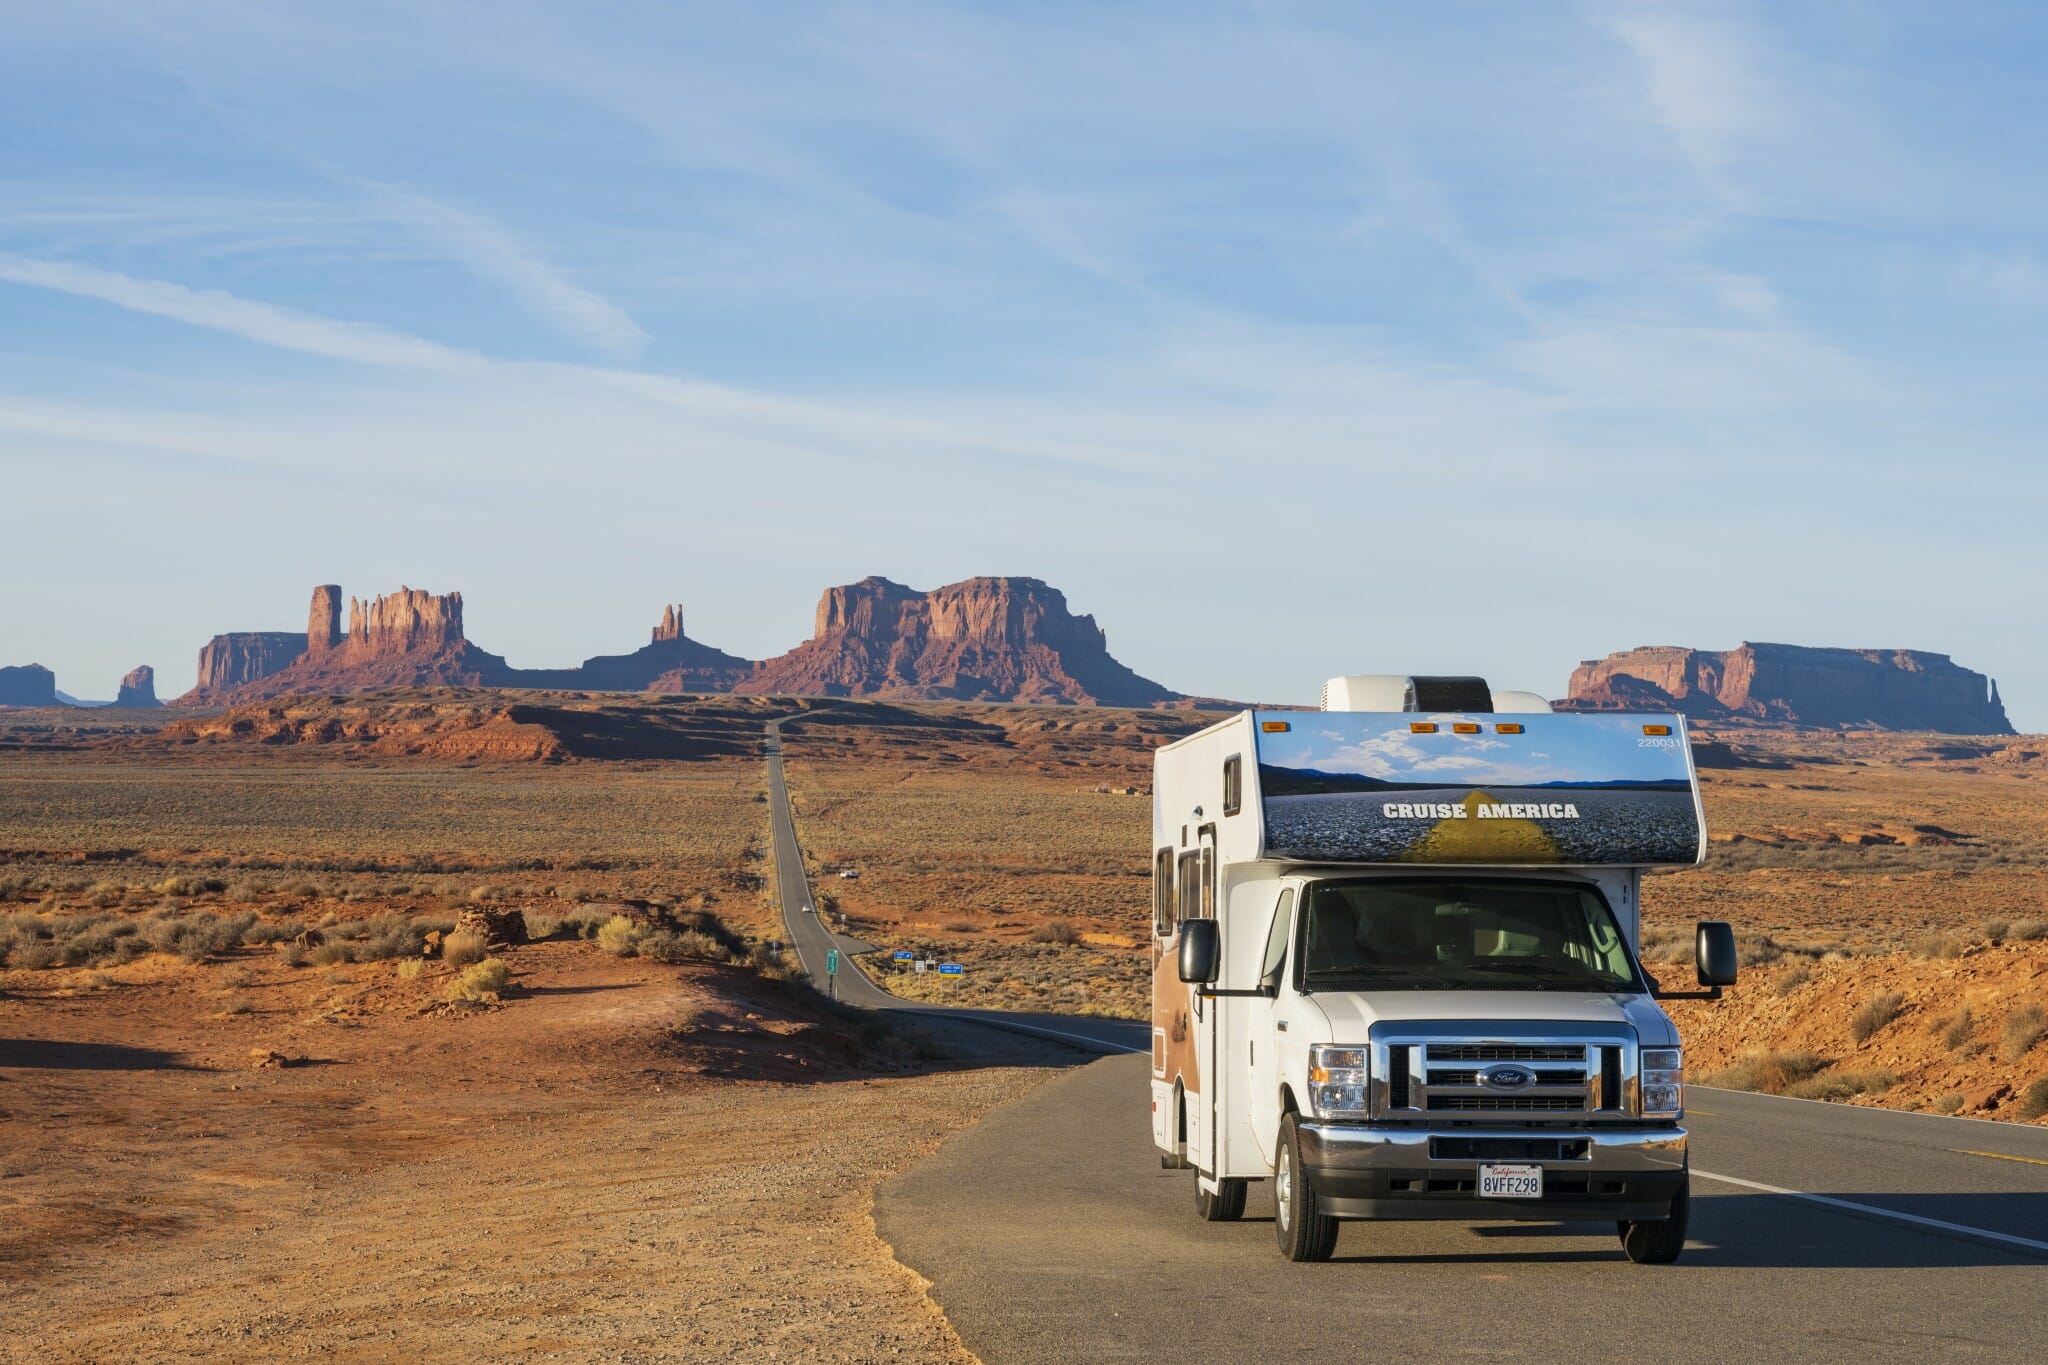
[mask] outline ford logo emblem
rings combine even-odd
[[[1479,1083],[1486,1088],[1498,1091],[1517,1091],[1536,1083],[1537,1075],[1527,1067],[1514,1064],[1497,1064],[1481,1069],[1478,1074]]]

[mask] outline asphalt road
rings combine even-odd
[[[1610,1224],[1347,1223],[1330,1264],[1290,1265],[1274,1249],[1269,1186],[1254,1185],[1244,1222],[1206,1225],[1195,1217],[1192,1172],[1160,1170],[1147,1125],[1148,1062],[1138,1055],[1108,1055],[995,1112],[877,1191],[875,1223],[900,1260],[934,1282],[931,1292],[970,1348],[990,1365],[1029,1362],[1397,1357],[1589,1361],[2029,1359],[2048,1347],[2048,1130],[1695,1088],[1690,1094],[1694,1205],[1687,1253],[1675,1267],[1630,1265]],[[933,1008],[891,996],[868,981],[843,951],[838,994],[851,1003],[1041,1036],[1101,1054],[1141,1052],[1146,1029],[1123,1021]],[[791,939],[806,969],[821,981],[834,936],[814,912],[783,781],[779,727],[770,726],[768,747],[778,888]]]
[[[2038,1358],[2048,1340],[2048,1130],[1699,1090],[1688,1125],[1696,1135],[1692,1239],[1677,1266],[1629,1264],[1610,1224],[1346,1223],[1331,1264],[1290,1265],[1275,1250],[1268,1187],[1255,1185],[1243,1223],[1202,1224],[1194,1213],[1192,1172],[1159,1170],[1146,1121],[1147,1060],[1120,1056],[1077,1069],[989,1116],[877,1191],[876,1226],[902,1262],[933,1281],[932,1294],[968,1345],[987,1362],[1358,1359],[1831,1361]],[[1898,1219],[1896,1213],[2032,1240],[2032,1247]],[[1724,1176],[1842,1202],[1829,1204],[1729,1183]]]
[[[1064,1015],[947,1008],[902,999],[879,988],[860,971],[856,950],[869,946],[833,932],[815,908],[789,804],[783,770],[781,720],[769,723],[766,743],[772,816],[773,857],[778,897],[787,934],[806,974],[822,989],[827,984],[827,951],[836,946],[842,950],[834,987],[838,998],[854,1005],[918,1015],[930,1023],[952,1026],[971,1024],[1058,1043],[1091,1054],[1136,1052],[1149,1048],[1147,1027],[1135,1022]]]

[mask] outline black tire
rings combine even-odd
[[[1239,1178],[1224,1178],[1219,1181],[1219,1189],[1214,1195],[1202,1189],[1199,1174],[1196,1181],[1196,1206],[1199,1217],[1208,1222],[1236,1221],[1242,1217],[1245,1208],[1247,1192],[1247,1180]]]
[[[1666,1265],[1676,1262],[1684,1249],[1689,1225],[1689,1174],[1673,1198],[1669,1216],[1662,1220],[1625,1223],[1622,1241],[1627,1257],[1636,1264]]]
[[[1321,1212],[1315,1194],[1308,1184],[1301,1162],[1297,1115],[1290,1113],[1283,1117],[1277,1144],[1274,1185],[1276,1209],[1275,1226],[1280,1252],[1292,1262],[1319,1262],[1328,1260],[1334,1250],[1338,1229],[1337,1220]]]

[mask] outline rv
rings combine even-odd
[[[1328,1259],[1341,1221],[1422,1218],[1611,1221],[1630,1261],[1669,1264],[1685,1246],[1689,1192],[1682,1042],[1657,1000],[1672,998],[1640,965],[1640,883],[1645,869],[1698,865],[1706,847],[1698,784],[1682,716],[1555,712],[1534,694],[1491,691],[1482,679],[1364,676],[1331,680],[1320,711],[1246,711],[1155,751],[1151,1123],[1164,1166],[1193,1168],[1197,1215],[1213,1222],[1241,1217],[1251,1181],[1272,1181],[1279,1249],[1292,1261]],[[1737,974],[1730,926],[1711,920],[1697,926],[1697,997],[1714,998]]]

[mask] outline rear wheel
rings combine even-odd
[[[1225,1178],[1218,1181],[1219,1189],[1213,1194],[1202,1189],[1199,1174],[1196,1181],[1196,1206],[1199,1217],[1208,1222],[1234,1221],[1242,1217],[1246,1203],[1247,1181],[1240,1178]]]
[[[1290,1113],[1283,1118],[1276,1148],[1274,1187],[1276,1209],[1275,1226],[1280,1251],[1290,1262],[1327,1261],[1335,1248],[1338,1221],[1321,1212],[1301,1165],[1297,1115]]]
[[[1673,1198],[1669,1216],[1664,1220],[1621,1223],[1623,1247],[1629,1259],[1638,1264],[1671,1264],[1679,1258],[1686,1241],[1689,1219],[1689,1174]]]

